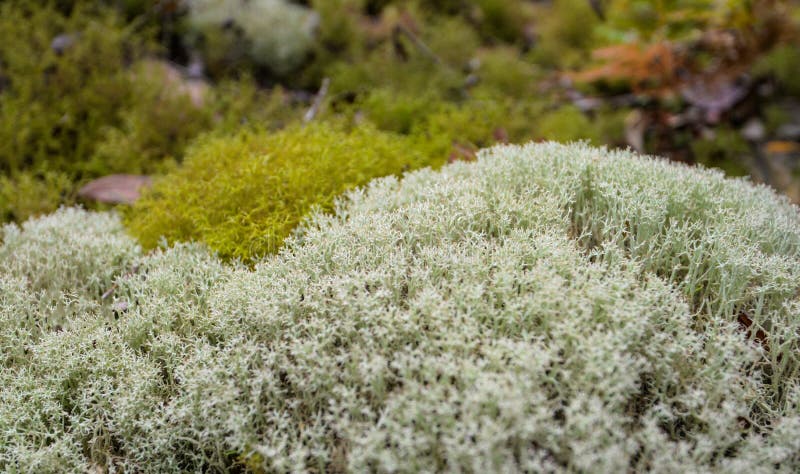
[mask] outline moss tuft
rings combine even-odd
[[[336,196],[346,190],[366,184],[372,178],[443,163],[446,158],[422,152],[410,139],[364,126],[345,133],[330,125],[314,124],[305,128],[293,127],[273,133],[248,129],[230,137],[211,137],[201,140],[191,148],[182,167],[167,175],[127,213],[127,223],[132,233],[148,248],[156,247],[163,236],[169,242],[195,240],[203,242],[226,259],[239,258],[247,261],[276,252],[283,241],[312,209],[331,210]]]

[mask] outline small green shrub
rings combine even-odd
[[[366,44],[366,35],[361,27],[363,0],[310,0],[310,6],[319,16],[319,26],[317,30],[316,39],[312,46],[309,62],[292,78],[299,87],[312,88],[320,83],[333,64],[342,61],[347,61],[359,56]]]
[[[341,61],[333,63],[327,70],[326,75],[331,78],[331,92],[336,95],[357,94],[366,94],[376,89],[386,88],[396,93],[409,95],[422,94],[449,99],[459,98],[464,85],[465,75],[458,70],[435,62],[429,57],[421,53],[411,45],[406,46],[409,58],[404,59],[398,58],[395,46],[390,43],[384,43],[377,47],[367,55],[358,61]],[[407,42],[401,37],[401,44]]]
[[[331,125],[314,124],[305,128],[293,127],[273,133],[249,130],[231,136],[213,137],[202,140],[191,148],[182,167],[166,176],[138,201],[127,215],[127,223],[132,233],[148,248],[155,247],[163,236],[168,242],[195,240],[203,242],[226,259],[240,258],[246,261],[276,252],[283,241],[312,208],[331,210],[335,196],[348,189],[363,185],[373,178],[444,163],[446,156],[432,156],[418,149],[413,141],[401,136],[377,131],[371,127],[358,127],[350,132],[339,131]]]
[[[423,36],[425,43],[437,56],[445,64],[458,69],[465,68],[481,45],[481,41],[474,27],[459,17],[445,17],[433,16],[425,25]]]
[[[516,0],[474,0],[468,3],[473,4],[471,14],[472,19],[477,22],[479,31],[487,38],[491,40],[498,40],[516,44],[522,40],[526,22],[532,18],[525,2]]]
[[[479,51],[475,57],[480,63],[475,73],[478,80],[477,90],[483,90],[489,94],[514,98],[518,100],[529,100],[538,94],[539,80],[542,75],[536,65],[522,57],[517,49],[506,47],[498,47]]]
[[[379,129],[407,135],[416,133],[428,135],[432,140],[441,139],[448,140],[459,138],[465,141],[478,140],[491,137],[491,126],[501,126],[507,119],[508,108],[502,98],[478,97],[458,102],[443,100],[432,94],[399,94],[389,89],[375,89],[353,104],[350,114],[356,114],[376,125]]]
[[[202,82],[177,82],[151,70],[163,67],[159,64],[146,62],[137,66],[136,81],[131,87],[138,100],[119,112],[122,123],[118,126],[105,128],[103,137],[96,145],[94,154],[83,166],[92,175],[115,173],[161,173],[171,170],[183,157],[187,146],[200,134],[211,131],[218,134],[231,133],[246,123],[258,123],[269,129],[278,128],[299,119],[299,110],[288,106],[284,90],[278,87],[268,90],[258,89],[249,77],[222,82],[212,86]]]
[[[497,141],[497,132],[508,127],[514,121],[513,113],[508,105],[501,100],[481,99],[476,98],[460,104],[444,102],[430,104],[428,114],[421,120],[413,124],[411,134],[421,143],[425,143],[429,153],[436,156],[450,153],[453,144],[468,145],[476,149],[490,146]]]
[[[432,94],[400,94],[390,89],[382,88],[373,90],[361,97],[350,109],[355,113],[362,113],[365,118],[382,130],[403,134],[409,134],[414,126],[424,122],[427,116],[433,112],[442,101]]]
[[[142,256],[112,216],[68,210],[6,231],[0,248],[0,341],[6,366],[0,370],[0,471],[268,472],[794,472],[800,468],[800,213],[767,188],[724,178],[722,174],[582,145],[505,146],[482,152],[479,161],[374,181],[348,194],[335,215],[315,214],[281,252],[250,268],[226,267],[200,247],[182,245]],[[68,309],[64,326],[40,325],[65,306],[38,305],[37,289],[55,288]],[[240,150],[239,162],[260,154],[261,134],[240,134],[238,144],[217,142]],[[328,132],[347,142],[360,135],[313,129],[313,137]],[[114,280],[116,290],[106,301],[97,292]],[[287,150],[300,130],[280,138]]]

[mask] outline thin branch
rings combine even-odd
[[[418,50],[427,56],[438,65],[443,65],[444,63],[438,55],[432,50],[416,35],[408,28],[401,23],[396,25],[396,31],[403,34],[408,37]]]
[[[316,95],[310,108],[305,114],[303,118],[304,123],[308,123],[312,121],[316,116],[319,112],[322,106],[330,85],[330,79],[326,77],[322,81],[321,87]]]

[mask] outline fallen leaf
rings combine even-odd
[[[103,177],[92,181],[85,185],[78,191],[78,195],[82,198],[99,202],[113,204],[117,204],[121,203],[130,204],[134,202],[139,198],[141,189],[150,186],[152,182],[150,176],[120,174]]]

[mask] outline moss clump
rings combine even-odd
[[[533,17],[526,3],[516,0],[509,1],[505,0],[473,0],[470,4],[471,8],[468,14],[477,25],[478,29],[484,37],[490,40],[498,40],[510,43],[519,43],[523,37],[525,24]]]
[[[738,131],[724,126],[712,131],[712,136],[705,138],[699,138],[691,142],[690,146],[696,161],[706,166],[722,168],[729,176],[746,176],[751,167],[749,161],[753,152],[751,147]]]
[[[91,175],[114,173],[164,173],[181,161],[187,147],[198,135],[212,130],[217,133],[231,133],[246,123],[255,122],[267,128],[278,128],[299,119],[300,112],[288,106],[285,92],[278,87],[268,91],[258,89],[251,79],[244,77],[234,81],[224,81],[213,86],[201,81],[184,81],[179,78],[164,76],[162,63],[147,61],[133,67],[136,82],[130,86],[138,100],[119,112],[121,122],[118,126],[104,128],[102,137],[97,143],[93,154],[83,167]]]
[[[117,113],[118,122],[102,128],[102,134],[94,145],[93,153],[81,166],[82,173],[89,176],[95,176],[112,173],[150,173],[164,170],[174,160],[180,158],[187,143],[198,134],[211,128],[214,123],[214,92],[209,90],[209,86],[201,81],[184,81],[175,69],[158,61],[143,61],[132,66],[130,73],[132,80],[129,86],[130,92],[137,101],[129,103]]]
[[[178,92],[176,85],[142,73],[142,67],[136,66],[144,56],[157,50],[149,30],[126,24],[111,10],[83,3],[74,5],[66,15],[48,2],[10,1],[0,5],[0,86],[0,171],[4,175],[0,184],[0,221],[23,220],[34,214],[53,211],[60,203],[72,203],[77,186],[90,179],[115,172],[149,173],[161,168],[169,157],[178,157],[185,143],[202,129],[210,128],[212,111],[192,103],[185,92]]]
[[[590,57],[589,51],[597,45],[596,30],[599,20],[588,2],[580,0],[562,0],[545,7],[545,11],[540,12],[540,20],[537,24],[537,42],[531,53],[531,58],[538,64],[548,67],[556,67],[566,69],[582,66]]]
[[[69,16],[64,16],[51,7],[41,5],[37,2],[12,2],[0,4],[0,41],[4,46],[0,51],[0,74],[4,83],[0,91],[0,169],[6,173],[25,169],[79,174],[87,158],[93,154],[95,144],[102,136],[104,127],[120,124],[118,112],[136,99],[131,94],[131,79],[124,69],[130,60],[141,56],[152,47],[146,32],[138,32],[122,23],[116,15],[103,9],[91,10],[87,7],[76,7]],[[56,38],[63,44],[55,48]]]
[[[434,472],[449,471],[512,472],[753,472],[768,468],[790,473],[799,470],[800,404],[800,213],[766,188],[724,178],[722,174],[585,146],[548,144],[498,148],[482,153],[478,162],[383,179],[348,194],[337,215],[316,214],[283,251],[250,269],[225,266],[198,246],[180,246],[143,255],[112,216],[68,211],[5,230],[0,251],[0,336],[5,364],[0,374],[0,471],[25,466],[38,472],[97,469],[151,472],[264,471]],[[50,304],[39,305],[40,290],[55,295]],[[98,294],[113,281],[116,289],[105,301]],[[60,325],[41,324],[55,316]]]
[[[443,102],[432,94],[400,94],[388,88],[382,88],[373,90],[359,98],[355,104],[349,108],[353,114],[362,114],[368,120],[382,130],[403,134],[409,134],[414,126],[424,122],[426,117]]]
[[[541,139],[565,142],[580,140],[588,140],[595,144],[620,142],[624,134],[624,121],[625,111],[599,110],[593,118],[580,111],[577,107],[569,105],[555,110],[543,113],[535,125],[535,135]]]
[[[24,171],[11,173],[7,176],[0,176],[0,222],[16,221],[24,221],[30,217],[48,213],[63,203],[74,203],[75,199],[72,179],[67,174],[56,172],[47,172],[35,173]]]
[[[753,74],[761,76],[772,76],[788,94],[798,97],[800,97],[800,83],[798,83],[797,78],[800,73],[800,52],[798,52],[798,46],[800,46],[800,41],[795,41],[794,44],[781,45],[775,48],[771,51],[760,58],[753,67]]]
[[[476,89],[485,93],[520,100],[528,100],[540,94],[538,81],[544,76],[536,65],[520,55],[518,50],[508,47],[498,47],[477,51],[475,57],[477,64],[474,74],[478,81]]]
[[[336,196],[348,189],[363,185],[373,178],[444,163],[445,156],[427,153],[410,139],[364,126],[345,133],[330,125],[316,124],[304,128],[292,127],[275,133],[247,130],[230,137],[209,137],[192,146],[181,168],[167,175],[127,213],[127,223],[132,233],[148,248],[155,247],[163,236],[168,242],[195,240],[203,242],[226,259],[239,258],[248,261],[277,251],[283,241],[311,209],[331,210]]]
[[[26,2],[14,0],[0,5],[0,68],[0,204],[0,222],[23,220],[32,215],[55,210],[59,204],[74,203],[75,191],[88,180],[112,173],[150,174],[165,171],[181,160],[186,145],[199,134],[208,130],[229,131],[250,120],[274,129],[296,119],[299,111],[288,106],[284,91],[278,87],[269,92],[259,90],[248,76],[211,85],[199,79],[187,79],[179,67],[155,58],[160,49],[155,43],[154,28],[141,26],[143,21],[124,22],[114,10],[84,2],[58,7],[52,2]]]

